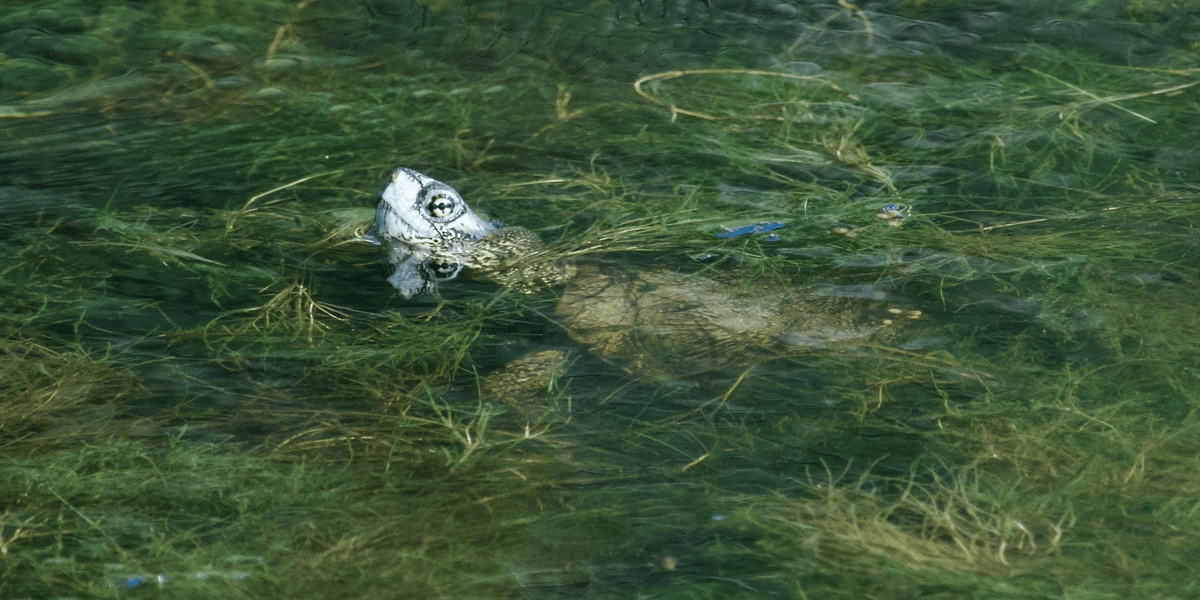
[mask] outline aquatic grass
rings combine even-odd
[[[209,324],[205,331],[205,341],[211,343],[219,338],[242,338],[250,334],[254,334],[269,338],[279,334],[290,335],[294,338],[305,338],[311,345],[315,333],[321,333],[328,329],[327,320],[345,320],[350,314],[350,310],[315,300],[309,284],[294,277],[291,281],[281,282],[280,289],[271,296],[260,306],[227,312]],[[232,317],[235,321],[243,314],[248,316],[232,327],[223,323],[218,327],[220,320]],[[270,288],[265,288],[259,292],[275,291]]]
[[[782,527],[789,531],[765,543],[772,545],[790,537],[806,546],[796,554],[811,554],[822,563],[835,564],[846,561],[866,567],[900,571],[921,582],[923,572],[932,577],[923,583],[932,583],[950,574],[974,574],[1010,576],[1038,561],[1029,557],[1059,554],[1065,533],[1069,535],[1074,517],[1060,506],[1030,506],[1021,487],[1007,487],[1009,482],[964,467],[951,474],[930,474],[926,483],[902,482],[903,488],[895,500],[883,500],[866,481],[814,483],[814,498],[767,501],[744,510],[748,519],[765,518],[772,524],[762,523],[763,528]]]
[[[1016,439],[1032,445],[1022,449],[989,447],[977,463],[960,466],[948,465],[892,483],[900,492],[888,492],[879,476],[847,482],[831,475],[814,482],[812,496],[789,499],[750,499],[738,515],[769,533],[759,548],[791,563],[797,575],[810,578],[816,573],[804,556],[839,573],[816,579],[815,590],[831,585],[847,594],[858,586],[854,573],[886,572],[935,596],[948,586],[955,593],[984,592],[1007,594],[1039,580],[1054,589],[1124,589],[1131,593],[1177,593],[1187,589],[1196,576],[1194,568],[1169,558],[1199,533],[1186,477],[1195,465],[1154,461],[1158,450],[1188,439],[1196,420],[1190,416],[1180,428],[1156,432],[1157,443],[1130,446],[1087,438],[1111,436],[1078,417],[1052,418],[1038,431]],[[1166,546],[1151,543],[1135,561],[1115,548],[1136,543],[1142,536],[1171,540]],[[1097,561],[1120,574],[1123,584],[1082,566]],[[1013,441],[1012,431],[995,430],[988,438]],[[1095,452],[1107,444],[1113,461],[1101,460]],[[1163,470],[1143,480],[1148,463]],[[1165,484],[1157,492],[1142,486],[1151,480]],[[1126,518],[1141,523],[1135,532],[1126,528]],[[1115,503],[1125,519],[1110,520]],[[1146,431],[1131,419],[1117,424]],[[1008,465],[1016,466],[1021,478],[1010,477]],[[1144,554],[1161,554],[1157,561]],[[1179,457],[1172,449],[1163,454]]]
[[[12,335],[25,328],[46,326],[51,323],[71,322],[78,319],[78,305],[88,297],[87,290],[96,285],[95,274],[69,269],[74,264],[61,255],[62,245],[61,240],[48,239],[34,242],[18,250],[7,246],[0,269],[0,288],[5,298],[5,309],[0,314],[0,326],[4,336]]]
[[[121,398],[132,392],[137,381],[108,354],[103,352],[90,352],[80,347],[52,347],[33,339],[7,338],[0,341],[0,391],[6,399],[0,407],[0,432],[4,446],[22,446],[65,443],[71,440],[103,435],[104,424],[113,419]]]
[[[326,363],[334,371],[341,367],[349,368],[379,369],[380,377],[363,379],[378,385],[390,381],[382,372],[391,371],[399,375],[417,372],[415,364],[405,363],[427,357],[433,372],[445,374],[452,371],[467,356],[465,351],[479,337],[482,317],[478,306],[468,306],[468,311],[436,310],[413,317],[393,314],[383,319],[368,320],[358,324],[364,328],[341,351],[332,354]],[[346,379],[357,379],[356,375]]]
[[[801,75],[788,72],[739,69],[701,69],[686,71],[672,71],[648,75],[635,82],[634,89],[641,96],[669,110],[673,122],[679,115],[709,121],[733,120],[729,126],[704,128],[713,132],[712,143],[714,152],[742,155],[746,167],[762,171],[763,163],[790,164],[808,168],[845,166],[894,191],[891,172],[876,165],[856,133],[869,112],[855,106],[859,99],[822,75]],[[661,83],[684,77],[703,80],[705,75],[716,83],[692,83],[676,94],[695,105],[709,107],[727,106],[718,114],[678,108],[675,100],[659,98]],[[736,80],[737,76],[766,80],[774,85],[752,85],[724,83],[717,75]],[[642,88],[647,82],[654,84],[654,94]],[[784,88],[783,83],[795,83],[799,84]],[[769,148],[763,148],[762,141],[767,141]],[[751,163],[760,163],[757,168],[751,167]],[[757,92],[763,95],[746,97]]]
[[[752,104],[750,113],[746,112],[746,99],[735,96],[747,90],[753,90],[759,86],[745,84],[716,86],[710,85],[708,89],[717,88],[728,94],[723,96],[711,94],[704,97],[706,106],[727,101],[737,108],[728,111],[720,117],[709,114],[679,108],[674,101],[664,100],[642,88],[649,82],[657,93],[662,82],[684,77],[691,77],[709,75],[729,75],[748,76],[751,81],[761,78],[778,79],[797,85],[802,89],[806,87],[824,89],[834,93],[831,97],[854,98],[832,82],[819,75],[803,75],[785,72],[747,69],[692,69],[670,71],[643,76],[633,83],[633,89],[639,96],[668,109],[672,115],[672,121],[678,114],[711,121],[731,118],[735,116],[757,120],[785,120],[784,116],[768,116],[754,113]],[[798,108],[804,107],[793,93],[787,101],[777,100],[778,105],[796,104]],[[778,94],[778,88],[772,89]],[[812,101],[805,97],[805,102]]]
[[[465,439],[467,456],[475,450],[479,432],[472,422],[486,429],[491,407],[473,407],[461,397],[474,355],[480,351],[480,317],[435,310],[425,315],[329,315],[316,308],[311,316],[304,312],[303,298],[292,293],[279,314],[271,315],[266,308],[243,315],[231,315],[205,327],[203,348],[194,350],[224,364],[226,369],[255,378],[260,370],[272,375],[257,389],[253,388],[238,419],[254,424],[261,433],[253,436],[279,456],[310,457],[327,454],[337,460],[349,456],[376,457],[385,455],[408,456],[416,463],[429,458],[421,453],[430,448],[452,448]],[[185,343],[190,334],[176,331],[169,338]]]
[[[464,572],[492,575],[490,587],[507,585],[500,567],[488,568],[490,549],[477,554],[482,560],[465,560],[466,543],[486,532],[477,525],[489,522],[484,514],[438,514],[404,478],[365,481],[353,475],[327,472],[305,464],[273,463],[209,445],[175,441],[159,448],[130,442],[112,442],[7,461],[0,472],[5,484],[4,538],[6,568],[0,578],[14,594],[53,589],[60,593],[111,595],[119,590],[156,589],[161,575],[164,590],[190,594],[252,594],[255,589],[323,586],[336,587],[338,580],[382,583],[407,581],[409,593],[476,586],[488,578],[461,579]],[[346,507],[342,497],[354,492],[373,499],[366,505]],[[389,554],[403,559],[394,569],[377,559]],[[448,531],[457,531],[461,543],[451,543]],[[376,519],[364,519],[363,508],[376,513]],[[443,533],[431,539],[428,535],[439,528]],[[396,490],[410,499],[400,502]]]
[[[281,1],[256,3],[223,2],[212,0],[204,0],[180,6],[169,2],[155,2],[148,12],[157,15],[165,26],[193,27],[209,25],[217,26],[232,23],[254,23],[266,17],[272,21],[289,13],[294,7],[294,3]]]
[[[385,469],[398,468],[407,473],[453,473],[472,468],[481,461],[486,464],[502,458],[516,445],[548,434],[548,425],[531,425],[523,432],[495,426],[492,422],[504,409],[488,403],[478,402],[472,406],[455,399],[440,398],[428,388],[418,389],[410,395],[390,398],[384,406],[368,406],[360,401],[363,411],[351,409],[305,409],[283,418],[276,417],[279,431],[265,442],[266,453],[274,460],[293,461],[337,461],[350,460],[374,464],[382,462]]]
[[[810,556],[823,565],[860,566],[870,572],[879,569],[934,594],[943,585],[964,594],[970,589],[1012,594],[1039,580],[1056,589],[1096,590],[1114,585],[1136,594],[1171,594],[1186,590],[1197,574],[1188,564],[1170,558],[1199,533],[1193,494],[1195,395],[1170,372],[1169,362],[1135,359],[1082,372],[1071,367],[1048,369],[1033,355],[1025,367],[993,365],[1007,385],[988,384],[988,404],[963,403],[968,396],[951,391],[949,414],[927,409],[937,420],[939,437],[965,459],[965,464],[914,464],[905,479],[867,473],[857,480],[827,475],[811,483],[809,490],[789,500],[752,500],[746,516],[770,533],[762,548],[793,561],[798,575],[816,582],[811,591],[831,584],[845,593],[855,585],[852,574],[813,579],[813,565],[794,556]],[[868,421],[899,421],[901,404],[909,399],[902,386],[891,401],[864,413]],[[1122,578],[1122,584],[1081,565],[1103,563]],[[1135,560],[1117,549],[1143,548]],[[1003,369],[1014,368],[1025,373],[1023,383]],[[920,423],[922,417],[908,414],[901,422]],[[1171,403],[1146,402],[1175,396]],[[1042,399],[1048,387],[1054,398]]]

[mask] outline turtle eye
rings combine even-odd
[[[434,194],[425,207],[430,216],[436,219],[446,219],[452,217],[455,212],[457,203],[455,199],[445,194]]]

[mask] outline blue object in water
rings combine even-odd
[[[726,231],[717,233],[717,237],[732,238],[751,233],[762,233],[782,228],[786,224],[779,222],[760,222],[762,223],[751,224],[730,228],[726,228]]]

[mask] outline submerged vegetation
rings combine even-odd
[[[0,9],[0,597],[295,597],[416,598],[593,596],[863,598],[1190,598],[1200,593],[1200,245],[1195,214],[1200,176],[1193,132],[1200,126],[1200,14],[1187,3],[1116,1],[1057,6],[901,1],[857,7],[849,3],[602,2],[565,10],[543,3],[370,0],[347,2],[49,0]],[[664,269],[787,289],[808,284],[886,290],[923,314],[901,341],[846,350],[796,347],[771,356],[736,356],[700,373],[649,373],[588,351],[554,317],[558,290],[526,295],[465,278],[444,286],[442,296],[402,302],[387,284],[373,248],[356,240],[388,172],[402,164],[453,184],[482,215],[538,230],[550,254],[637,270]],[[557,361],[520,410],[488,391],[509,363],[540,353]],[[760,221],[785,223],[781,230],[732,237],[717,234]]]

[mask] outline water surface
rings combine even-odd
[[[1185,598],[1200,595],[1197,438],[1200,242],[1196,229],[1200,11],[1188,3],[706,2],[211,2],[11,2],[0,8],[0,333],[0,587],[3,597],[510,597]],[[642,348],[646,361],[604,355],[575,340],[554,313],[562,287],[524,295],[482,280],[454,280],[437,297],[398,298],[373,247],[355,240],[394,167],[410,167],[453,185],[484,216],[537,231],[550,247],[590,264],[718,279],[735,288],[882,296],[921,315],[899,335],[849,347],[790,346],[772,355],[734,350],[688,369],[669,346]],[[522,409],[480,393],[482,381],[524,355],[549,349],[570,358]]]

